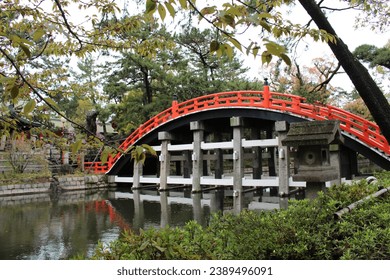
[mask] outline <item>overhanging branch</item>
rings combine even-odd
[[[8,53],[1,48],[0,49],[0,53],[3,54],[13,67],[18,75],[21,79],[31,90],[38,98],[39,100],[45,104],[52,110],[57,113],[60,117],[62,117],[70,123],[74,125],[76,127],[87,133],[87,134],[100,142],[104,145],[113,149],[118,152],[123,152],[116,147],[109,144],[102,139],[98,137],[84,126],[76,122],[69,118],[63,113],[58,110],[49,102],[42,95],[28,80],[20,70],[18,66],[14,60],[7,54]]]

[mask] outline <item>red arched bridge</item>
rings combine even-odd
[[[329,105],[307,103],[304,97],[270,91],[268,86],[265,86],[263,91],[237,91],[216,93],[203,96],[179,103],[174,100],[171,107],[151,118],[132,133],[127,138],[118,148],[125,151],[132,145],[145,143],[150,144],[156,143],[157,135],[159,131],[177,130],[181,127],[188,126],[191,121],[197,121],[201,120],[212,123],[219,128],[229,124],[222,122],[223,118],[237,116],[259,120],[263,123],[284,120],[288,122],[296,122],[318,120],[339,120],[342,134],[346,140],[344,144],[349,148],[363,155],[385,169],[390,169],[390,146],[377,125],[361,117],[339,108]],[[120,153],[108,158],[108,162],[102,165],[100,162],[86,163],[86,168],[98,173],[117,174],[124,164],[124,155]]]

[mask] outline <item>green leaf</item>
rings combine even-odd
[[[77,153],[80,149],[82,146],[82,140],[80,139],[70,145],[71,147],[71,151],[73,155],[77,154]]]
[[[214,52],[218,50],[220,47],[220,45],[218,41],[215,40],[211,42],[210,45],[210,52]]]
[[[216,10],[216,6],[210,6],[212,7],[207,7],[203,8],[200,12],[203,16],[214,13]]]
[[[129,146],[125,151],[122,152],[125,154],[131,153],[132,151],[135,147],[136,146],[131,146],[133,145]]]
[[[140,251],[144,251],[150,244],[149,241],[144,241],[139,248]]]
[[[180,4],[183,9],[187,9],[187,1],[185,0],[179,0]]]
[[[258,16],[259,19],[264,20],[262,19],[272,18],[272,15],[269,13],[259,13]]]
[[[29,58],[31,57],[31,53],[28,47],[23,43],[19,43],[20,46],[23,51],[27,56]]]
[[[145,144],[140,145],[145,149],[148,154],[155,156],[157,155],[156,151],[149,145]]]
[[[46,32],[42,29],[38,29],[38,31],[37,29],[33,35],[33,40],[36,41],[40,40],[45,33]]]
[[[253,47],[252,51],[255,58],[257,56],[258,52],[260,49],[258,46],[254,46],[256,47]]]
[[[19,95],[19,86],[16,84],[15,83],[11,89],[11,98],[14,99]]]
[[[291,66],[291,61],[289,57],[285,54],[281,54],[280,57],[288,66]]]
[[[234,17],[233,17],[229,15],[225,14],[222,18],[222,21],[229,25],[230,26],[234,28],[235,28],[235,21]]]
[[[154,13],[155,10],[157,6],[157,3],[153,0],[147,0],[146,3],[146,8],[145,13],[147,14]]]
[[[217,57],[220,57],[218,58],[222,57],[222,56],[224,53],[222,48],[220,47],[216,52]]]
[[[249,55],[250,52],[254,43],[255,42],[251,42],[249,46],[247,47],[246,51],[246,55]]]
[[[139,162],[143,164],[145,162],[146,156],[145,151],[144,153],[144,148],[141,146],[137,146],[132,150],[131,154],[132,158],[136,161],[134,162]]]
[[[286,52],[286,49],[282,46],[274,42],[270,42],[270,41],[264,45],[266,46],[268,52],[273,55],[280,56],[281,54]]]
[[[49,98],[44,98],[44,101],[48,104],[54,108],[58,111],[61,111],[58,105],[53,99]]]
[[[267,63],[268,64],[271,62],[272,58],[272,53],[271,55],[268,51],[264,51],[262,54],[261,59],[262,57],[262,63],[265,64]]]
[[[226,13],[231,14],[231,15],[239,17],[247,15],[246,14],[246,10],[244,9],[239,8],[241,7],[235,6],[229,5],[231,6],[227,7]]]
[[[9,39],[14,42],[19,44],[21,42],[21,38],[19,36],[12,34],[14,35],[9,36]]]
[[[172,4],[168,2],[165,2],[165,5],[172,18],[174,18],[176,13],[176,12]]]
[[[32,99],[24,106],[23,111],[24,114],[27,115],[33,111],[36,105],[36,101],[33,99]]]
[[[270,43],[264,45],[266,46],[268,52],[274,55],[278,55],[276,56],[280,55],[279,49],[273,44],[268,44]]]
[[[239,41],[234,38],[228,37],[230,38],[228,38],[231,43],[239,50],[242,52],[242,47]]]
[[[226,55],[227,55],[229,59],[232,59],[233,57],[233,53],[234,55],[233,49],[230,45],[226,43],[227,44],[223,44],[224,51]]]
[[[103,164],[107,163],[108,157],[110,153],[110,151],[109,150],[105,148],[102,152],[100,158],[101,159],[101,163]]]
[[[166,16],[166,12],[165,7],[161,4],[158,5],[158,11],[161,19],[163,22]]]
[[[266,31],[271,32],[271,28],[270,25],[269,25],[264,21],[260,21],[259,23]]]

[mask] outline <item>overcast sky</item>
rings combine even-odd
[[[359,14],[359,12],[352,10],[338,12],[328,13],[328,18],[339,37],[346,43],[351,51],[361,44],[372,44],[378,47],[383,47],[390,39],[390,29],[385,33],[376,33],[368,28],[363,28],[355,29],[354,25],[355,19]],[[301,66],[310,66],[312,59],[322,57],[329,57],[334,56],[326,43],[313,42],[310,38],[306,38],[296,53],[299,62]],[[266,66],[262,64],[260,58],[255,59],[251,56],[242,55],[245,65],[251,68],[249,75],[254,78],[262,79],[269,76],[270,69]],[[294,23],[306,24],[310,18],[306,12],[298,2],[287,17]],[[349,91],[353,89],[353,86],[346,74],[342,75],[337,75],[333,80],[332,85],[337,86]],[[133,0],[127,0],[127,8],[130,13],[135,13],[144,11],[145,5],[135,6]],[[211,5],[215,5],[225,2],[223,1],[198,0],[197,3],[200,8],[206,6],[205,2]],[[323,2],[328,6],[342,5],[341,1],[330,0]],[[252,37],[254,41],[260,32],[258,29],[255,33],[246,33],[246,36]],[[126,0],[115,0],[119,8],[123,8]],[[389,77],[387,77],[387,85],[384,92],[390,92],[390,84]],[[211,27],[203,20],[200,25],[204,27]],[[172,20],[168,15],[164,23],[168,24]],[[317,27],[312,22],[312,28]],[[261,43],[261,37],[257,40]],[[286,12],[282,14],[286,17]]]
[[[338,35],[349,48],[352,52],[357,46],[364,44],[371,44],[382,48],[390,39],[390,30],[384,33],[377,33],[367,28],[361,28],[355,29],[354,25],[356,16],[359,16],[359,12],[351,10],[346,11],[336,12],[328,14],[328,18],[333,27]],[[308,38],[304,41],[308,44],[301,44],[298,56],[298,61],[303,65],[310,66],[311,60],[319,57],[334,56],[326,43],[317,43]],[[246,65],[251,66],[251,76],[255,76],[261,79],[269,74],[269,69],[265,66],[261,65],[258,61],[254,61],[250,56],[246,60]],[[297,4],[293,9],[289,17],[294,23],[306,24],[309,20],[308,15],[301,5]],[[334,78],[332,84],[343,88],[349,91],[353,89],[353,86],[346,74],[340,74]],[[389,92],[389,86],[390,82],[389,77],[387,77],[387,92]],[[335,4],[337,1],[327,1]],[[313,22],[312,27],[316,27]]]

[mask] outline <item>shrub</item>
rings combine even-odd
[[[132,232],[126,232],[117,240],[105,246],[101,243],[92,258],[97,259],[325,259],[390,259],[390,228],[390,196],[368,200],[350,213],[344,215],[338,220],[334,220],[334,214],[337,210],[374,192],[378,189],[378,185],[370,185],[363,181],[359,181],[350,186],[344,184],[330,188],[326,193],[320,193],[316,199],[312,200],[290,201],[289,209],[258,213],[244,210],[240,215],[227,214],[223,215],[217,214],[212,215],[209,226],[203,228],[193,220],[181,228],[148,229],[137,234]]]

